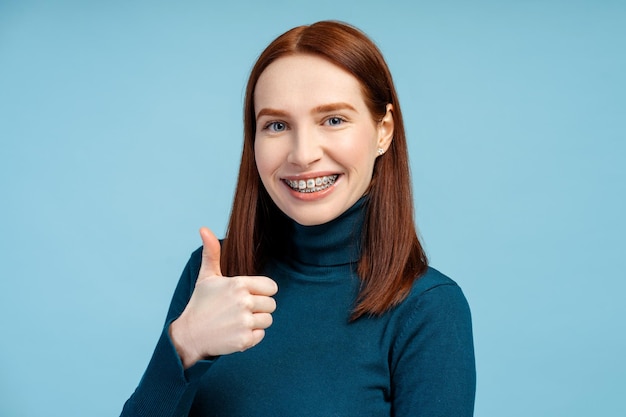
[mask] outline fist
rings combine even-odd
[[[170,335],[186,369],[201,359],[243,351],[257,345],[264,337],[265,331],[272,323],[272,314],[276,308],[276,303],[272,297],[278,290],[277,284],[266,276],[248,276],[222,277],[220,265],[220,243],[209,229],[201,227],[200,232],[203,243],[202,262],[194,290],[190,300],[180,317],[170,325]]]

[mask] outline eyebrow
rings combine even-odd
[[[276,109],[268,108],[262,108],[256,116],[256,120],[262,116],[283,117],[287,117],[288,113],[284,111]]]
[[[316,107],[311,110],[311,114],[330,113],[341,110],[350,110],[356,112],[358,112],[355,107],[348,103],[342,102],[334,103],[321,105]],[[290,114],[287,112],[282,110],[269,108],[262,108],[256,116],[257,119],[263,116],[282,117],[286,117]]]
[[[348,103],[342,102],[337,102],[339,103],[334,103],[322,105],[315,107],[311,112],[312,114],[327,113],[333,112],[341,110],[349,110],[357,112],[356,108]]]

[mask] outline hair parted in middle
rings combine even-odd
[[[256,123],[254,104],[254,91],[261,73],[273,62],[282,57],[297,54],[311,54],[325,59],[352,74],[361,83],[364,100],[375,121],[380,121],[386,113],[388,103],[393,105],[394,134],[390,147],[385,155],[376,159],[371,183],[367,193],[366,214],[361,245],[362,251],[358,266],[361,288],[352,313],[353,320],[365,315],[380,315],[397,305],[407,296],[414,281],[426,271],[428,262],[416,231],[407,144],[401,111],[391,74],[380,50],[362,31],[346,23],[334,21],[322,21],[309,25],[296,27],[279,36],[261,53],[249,76],[244,105],[244,141],[238,180],[226,237],[223,243],[221,265],[225,275],[258,275],[269,255],[278,254],[283,248],[287,219],[273,202],[262,184],[255,162],[254,146]]]

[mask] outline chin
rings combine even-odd
[[[291,210],[283,211],[287,216],[297,223],[303,226],[312,226],[324,224],[329,222],[340,216],[345,210],[332,209],[332,211],[317,207],[310,207],[306,209],[296,208]]]

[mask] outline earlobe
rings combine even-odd
[[[378,124],[379,137],[378,140],[378,148],[384,150],[379,155],[387,151],[393,139],[394,127],[393,106],[390,102],[386,107],[386,113]]]

